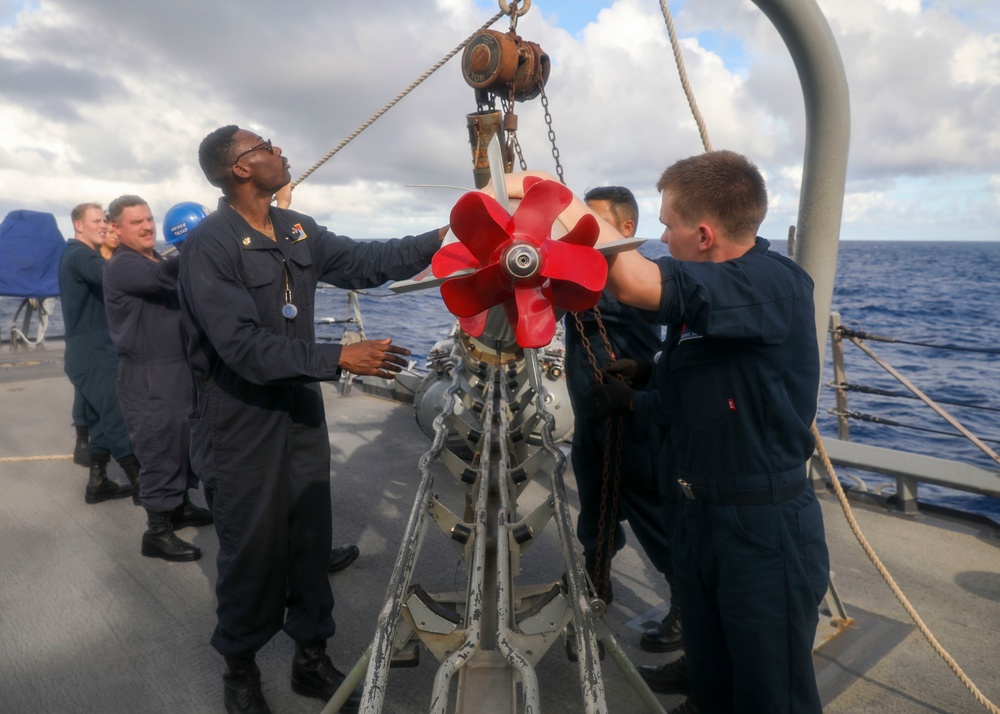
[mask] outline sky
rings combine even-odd
[[[230,123],[252,130],[281,147],[296,179],[391,99],[498,11],[494,0],[377,0],[353,1],[173,0],[0,0],[0,216],[15,208],[52,212],[66,238],[72,237],[69,210],[83,201],[107,204],[119,194],[138,194],[148,201],[159,224],[168,207],[187,200],[215,207],[219,193],[204,180],[197,163],[197,145],[213,128]],[[844,59],[851,94],[852,138],[841,234],[843,240],[1000,241],[1000,7],[992,0],[819,0]],[[578,194],[598,185],[619,184],[631,187],[640,201],[639,236],[659,238],[657,178],[670,162],[703,151],[697,128],[684,99],[658,0],[535,0],[516,28],[523,38],[538,43],[553,61],[546,94],[566,183]],[[438,185],[473,187],[465,115],[476,110],[474,94],[461,77],[459,55],[295,188],[293,205],[336,232],[358,238],[393,237],[443,225],[460,192]],[[714,147],[744,152],[760,166],[769,184],[770,210],[760,234],[782,240],[797,217],[805,136],[802,94],[792,62],[777,32],[751,0],[688,0],[671,4],[686,68]],[[555,166],[540,101],[518,103],[519,139],[529,168],[554,172]],[[506,32],[510,22],[503,18],[492,27]]]

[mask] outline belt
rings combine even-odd
[[[800,495],[806,488],[809,479],[803,477],[797,481],[778,487],[776,500],[771,487],[748,489],[715,489],[714,493],[711,487],[693,485],[681,479],[676,479],[688,499],[708,501],[722,505],[735,505],[739,506],[764,505],[785,501]]]

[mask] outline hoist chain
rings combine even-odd
[[[566,184],[560,159],[560,153],[556,143],[556,136],[552,124],[552,119],[546,94],[545,95],[544,84],[540,82],[539,84],[541,104],[544,110],[544,118],[548,128],[548,137],[552,146],[552,153],[555,163],[557,174],[561,183]]]
[[[521,146],[515,133],[512,133],[510,140],[518,159],[520,167],[522,171],[527,171],[527,165],[522,152]]]
[[[508,147],[512,148],[516,154],[522,171],[527,171],[527,167],[517,135],[516,130],[507,130],[507,139]],[[505,114],[513,113],[515,103],[513,86],[511,87],[509,99],[501,97],[501,107]]]
[[[496,111],[496,96],[490,92],[486,91],[476,91],[477,112],[482,113],[486,111]]]
[[[610,506],[611,540],[613,541],[616,530],[621,472],[624,426],[624,418],[607,416],[605,423],[605,429],[597,542],[595,554],[594,585],[598,596],[607,601],[610,590],[610,562],[613,555],[614,542],[609,543],[608,518]],[[590,342],[578,313],[571,313],[588,360],[594,372],[594,381],[603,384],[604,378]],[[595,305],[593,311],[610,363],[617,358],[599,311]],[[613,447],[612,436],[613,426],[617,437]],[[612,470],[611,458],[614,450],[614,465]]]
[[[624,418],[607,416],[605,424],[604,455],[601,494],[601,505],[598,526],[597,548],[595,552],[594,585],[598,596],[607,603],[610,595],[610,563],[614,553],[614,538],[617,528],[617,519],[621,473],[622,441],[624,434]],[[609,457],[612,451],[612,428],[616,424],[616,441],[614,470],[610,469]],[[607,527],[610,515],[610,535]],[[613,472],[613,480],[609,474]]]

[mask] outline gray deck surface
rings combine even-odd
[[[194,563],[170,563],[139,555],[145,515],[127,499],[93,505],[83,503],[86,471],[65,458],[0,463],[0,711],[6,714],[105,713],[223,713],[221,679],[224,664],[208,643],[214,625],[215,535],[212,527],[179,532],[202,548],[205,557]],[[348,669],[371,640],[417,482],[416,462],[430,444],[416,425],[411,408],[354,392],[345,398],[326,388],[333,457],[334,543],[357,542],[363,555],[350,569],[332,577],[339,631],[329,646],[340,668]],[[848,637],[838,637],[818,651],[819,680],[830,714],[866,712],[973,712],[984,711],[914,628],[855,542],[833,497],[822,495],[835,580],[846,605],[858,615],[859,628]],[[891,516],[868,507],[855,512],[880,555],[937,636],[987,695],[1000,702],[1000,539],[990,530],[932,519]],[[61,369],[61,344],[42,352],[0,352],[0,458],[69,455],[74,440],[69,416],[73,392]],[[663,602],[666,587],[641,553],[628,546],[614,561],[615,599],[607,619],[637,665],[666,660],[637,649],[637,632]],[[265,694],[275,714],[320,713],[324,703],[294,695],[288,685],[293,644],[281,633],[258,655]],[[576,670],[557,645],[543,659],[539,668],[544,712],[583,712]],[[436,663],[425,650],[420,667],[391,671],[385,712],[426,712]],[[418,580],[431,592],[452,590],[462,579],[459,558],[439,534],[430,533],[418,564]],[[525,558],[520,583],[557,581],[563,569],[555,531],[549,528]],[[603,663],[611,712],[642,712],[643,708],[609,658]],[[531,484],[526,499],[542,499],[548,485]],[[435,490],[453,489],[453,478],[442,472]],[[667,708],[680,704],[681,697],[661,697]],[[125,480],[115,465],[113,476]]]

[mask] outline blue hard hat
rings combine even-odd
[[[183,202],[175,205],[166,212],[163,227],[163,235],[166,242],[171,245],[178,245],[184,241],[190,231],[204,218],[210,213],[208,208],[196,202]]]

